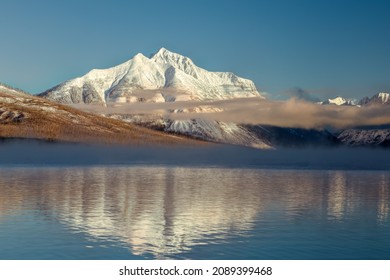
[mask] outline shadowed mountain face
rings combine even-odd
[[[79,110],[48,101],[2,85],[0,88],[0,137],[7,138],[29,138],[44,139],[54,141],[87,142],[127,144],[193,144],[196,142],[190,140],[140,127],[120,121],[90,113],[83,112]]]
[[[265,142],[273,146],[286,147],[296,147],[319,146],[335,146],[340,144],[340,141],[332,134],[326,130],[307,129],[295,128],[286,128],[273,126],[261,125],[246,125],[245,127],[259,138],[264,139]]]
[[[360,129],[348,129],[339,134],[338,139],[344,144],[350,146],[370,146],[385,147],[390,148],[390,129],[382,128],[383,129],[378,128],[370,129]]]
[[[382,92],[370,97],[372,98],[365,97],[359,101],[359,105],[363,106],[378,105],[390,105],[390,93],[386,93]]]

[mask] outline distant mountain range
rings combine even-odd
[[[359,102],[357,99],[350,99],[338,96],[338,97],[332,99],[328,99],[318,104],[327,105],[350,106],[361,106],[382,105],[390,105],[390,93],[386,93],[383,92],[376,94],[370,98],[366,97],[362,98]]]
[[[379,93],[370,98],[366,97],[360,100],[358,104],[362,106],[366,106],[378,104],[381,105],[390,105],[390,93],[386,93],[382,92],[380,93]]]
[[[248,146],[259,148],[316,146],[320,145],[330,146],[345,145],[356,146],[363,145],[388,146],[390,130],[386,128],[352,129],[332,133],[325,129],[309,129],[263,125],[251,125],[240,122],[225,122],[203,117],[202,113],[213,113],[224,112],[215,103],[251,98],[265,99],[264,95],[259,92],[253,82],[247,79],[241,78],[230,72],[210,72],[195,65],[190,58],[174,53],[163,48],[149,58],[139,53],[128,61],[109,69],[95,69],[81,77],[66,81],[40,94],[36,97],[3,85],[0,86],[0,125],[7,128],[1,130],[0,137],[27,137],[71,141],[82,141],[96,139],[105,142],[123,142],[134,143],[138,141],[149,143],[167,142],[172,143],[185,143],[190,140],[172,135],[179,135],[214,142]],[[379,93],[370,98],[366,97],[360,101],[339,97],[319,103],[323,105],[354,106],[390,105],[390,93]],[[133,111],[138,105],[157,104],[179,104],[173,109],[165,109],[165,112],[179,116],[172,118],[164,113],[144,115]],[[102,109],[97,109],[96,114],[88,113],[66,106],[66,104],[100,104]],[[108,106],[121,108],[120,112],[108,113],[103,109]],[[133,104],[132,110],[120,106]],[[186,118],[182,113],[189,113],[191,117]],[[212,105],[201,105],[208,102]]]
[[[339,96],[337,97],[332,99],[328,99],[322,102],[319,102],[319,104],[326,105],[330,105],[347,106],[353,106],[357,105],[357,103],[356,99],[347,99]]]

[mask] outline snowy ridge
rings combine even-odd
[[[381,100],[383,104],[388,103],[389,103],[390,99],[390,94],[388,93],[381,92],[381,94],[380,92],[377,96],[379,97],[377,98]]]
[[[22,91],[23,90],[16,89],[1,83],[0,84],[0,92],[8,94],[11,94],[15,96],[20,96],[24,97],[27,93]]]
[[[162,90],[156,93],[160,102],[170,102],[175,100],[164,96],[164,90],[175,91],[188,96],[189,100],[218,100],[247,97],[262,97],[252,81],[237,76],[228,72],[209,72],[195,65],[190,58],[174,53],[162,48],[150,58],[139,53],[127,62],[108,69],[95,69],[83,76],[63,83],[39,95],[61,103],[99,103],[104,104],[108,101],[117,102],[157,102],[140,96],[141,90]],[[137,98],[132,98],[134,94],[138,94]]]
[[[366,97],[362,99],[359,103],[359,104],[363,106],[375,105],[389,105],[390,103],[390,93],[381,92],[375,95],[370,98]]]
[[[353,106],[357,105],[357,101],[354,99],[347,99],[339,96],[337,97],[332,99],[328,99],[325,101],[321,102],[321,104],[326,105],[326,104],[330,104],[340,106],[344,106],[346,105]]]
[[[247,146],[257,148],[271,148],[270,146],[247,130],[241,126],[233,123],[218,122],[214,120],[198,119],[193,119],[189,120],[177,120],[167,121],[165,131],[177,133],[190,136],[208,141],[224,143]]]
[[[365,97],[358,101],[355,99],[341,97],[339,96],[335,98],[331,99],[327,99],[326,101],[320,102],[317,104],[327,105],[329,104],[341,106],[367,106],[376,104],[377,105],[389,105],[390,103],[390,93],[381,92],[377,94],[376,94],[370,98],[369,97]]]
[[[325,130],[284,128],[280,127],[259,125],[248,125],[224,122],[210,119],[195,118],[178,120],[168,119],[161,116],[151,116],[149,119],[142,115],[119,114],[110,115],[110,117],[122,120],[131,123],[161,131],[182,135],[213,142],[230,144],[262,149],[267,149],[281,147],[325,146],[330,146],[338,144],[337,138]]]
[[[175,120],[165,118],[161,116],[150,116],[149,118],[142,115],[120,114],[111,114],[109,117],[122,120],[123,121],[153,129],[170,133],[188,136],[192,138],[213,142],[230,144],[246,146],[255,148],[266,149],[273,148],[270,144],[265,142],[243,126],[238,124],[222,122],[214,120],[198,118]]]

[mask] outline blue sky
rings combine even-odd
[[[61,82],[84,74],[93,68],[107,68],[126,61],[140,51],[147,56],[163,47],[190,57],[200,67],[214,71],[229,71],[253,80],[258,88],[269,93],[271,98],[280,99],[296,94],[316,96],[320,98],[333,97],[337,95],[361,97],[366,95],[370,96],[380,91],[390,91],[390,1],[337,1],[275,0],[233,1],[225,0],[169,1],[121,1],[117,0],[105,1],[68,0],[64,1],[34,1],[0,0],[0,81],[33,93],[41,92]]]

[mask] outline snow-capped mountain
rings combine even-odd
[[[324,100],[326,101],[319,102],[316,104],[326,105],[333,104],[331,105],[346,106],[367,106],[376,104],[377,105],[390,105],[390,93],[381,92],[377,94],[376,94],[370,98],[371,97],[365,97],[358,101],[357,99],[350,98],[346,98],[338,96],[336,98],[330,99]]]
[[[179,100],[219,100],[246,97],[262,97],[252,81],[237,76],[228,72],[209,72],[195,65],[190,58],[174,53],[163,48],[149,58],[140,53],[125,63],[106,69],[95,69],[83,76],[65,82],[40,94],[40,96],[57,102],[70,104],[75,103],[99,103],[104,104],[109,101],[118,102],[169,102]]]
[[[359,105],[363,106],[367,106],[376,104],[383,105],[390,105],[390,93],[387,93],[381,92],[370,98],[366,97],[365,97],[359,101]]]
[[[325,105],[330,104],[340,106],[353,106],[357,105],[357,101],[354,99],[349,99],[338,96],[338,97],[331,99],[327,99],[327,100],[320,103],[321,104]]]
[[[213,118],[217,113],[228,114],[220,107],[221,103],[228,102],[226,106],[234,111],[234,102],[243,100],[230,100],[238,98],[250,97],[265,98],[262,94],[258,92],[253,82],[227,72],[210,72],[195,65],[190,58],[174,53],[163,48],[149,58],[139,53],[130,60],[112,68],[104,69],[95,69],[83,76],[63,83],[40,94],[40,96],[57,102],[66,104],[91,103],[107,105],[108,108],[96,107],[95,113],[102,114],[141,126],[151,128],[173,134],[184,135],[208,141],[262,148],[271,148],[281,146],[320,145],[337,145],[341,142],[351,145],[343,138],[337,138],[326,130],[288,128],[259,125],[244,125],[245,121],[225,122]],[[341,106],[363,106],[377,102],[381,104],[386,104],[390,102],[389,93],[380,93],[364,102],[338,96],[320,103]],[[138,104],[140,103],[161,103],[159,104]]]

